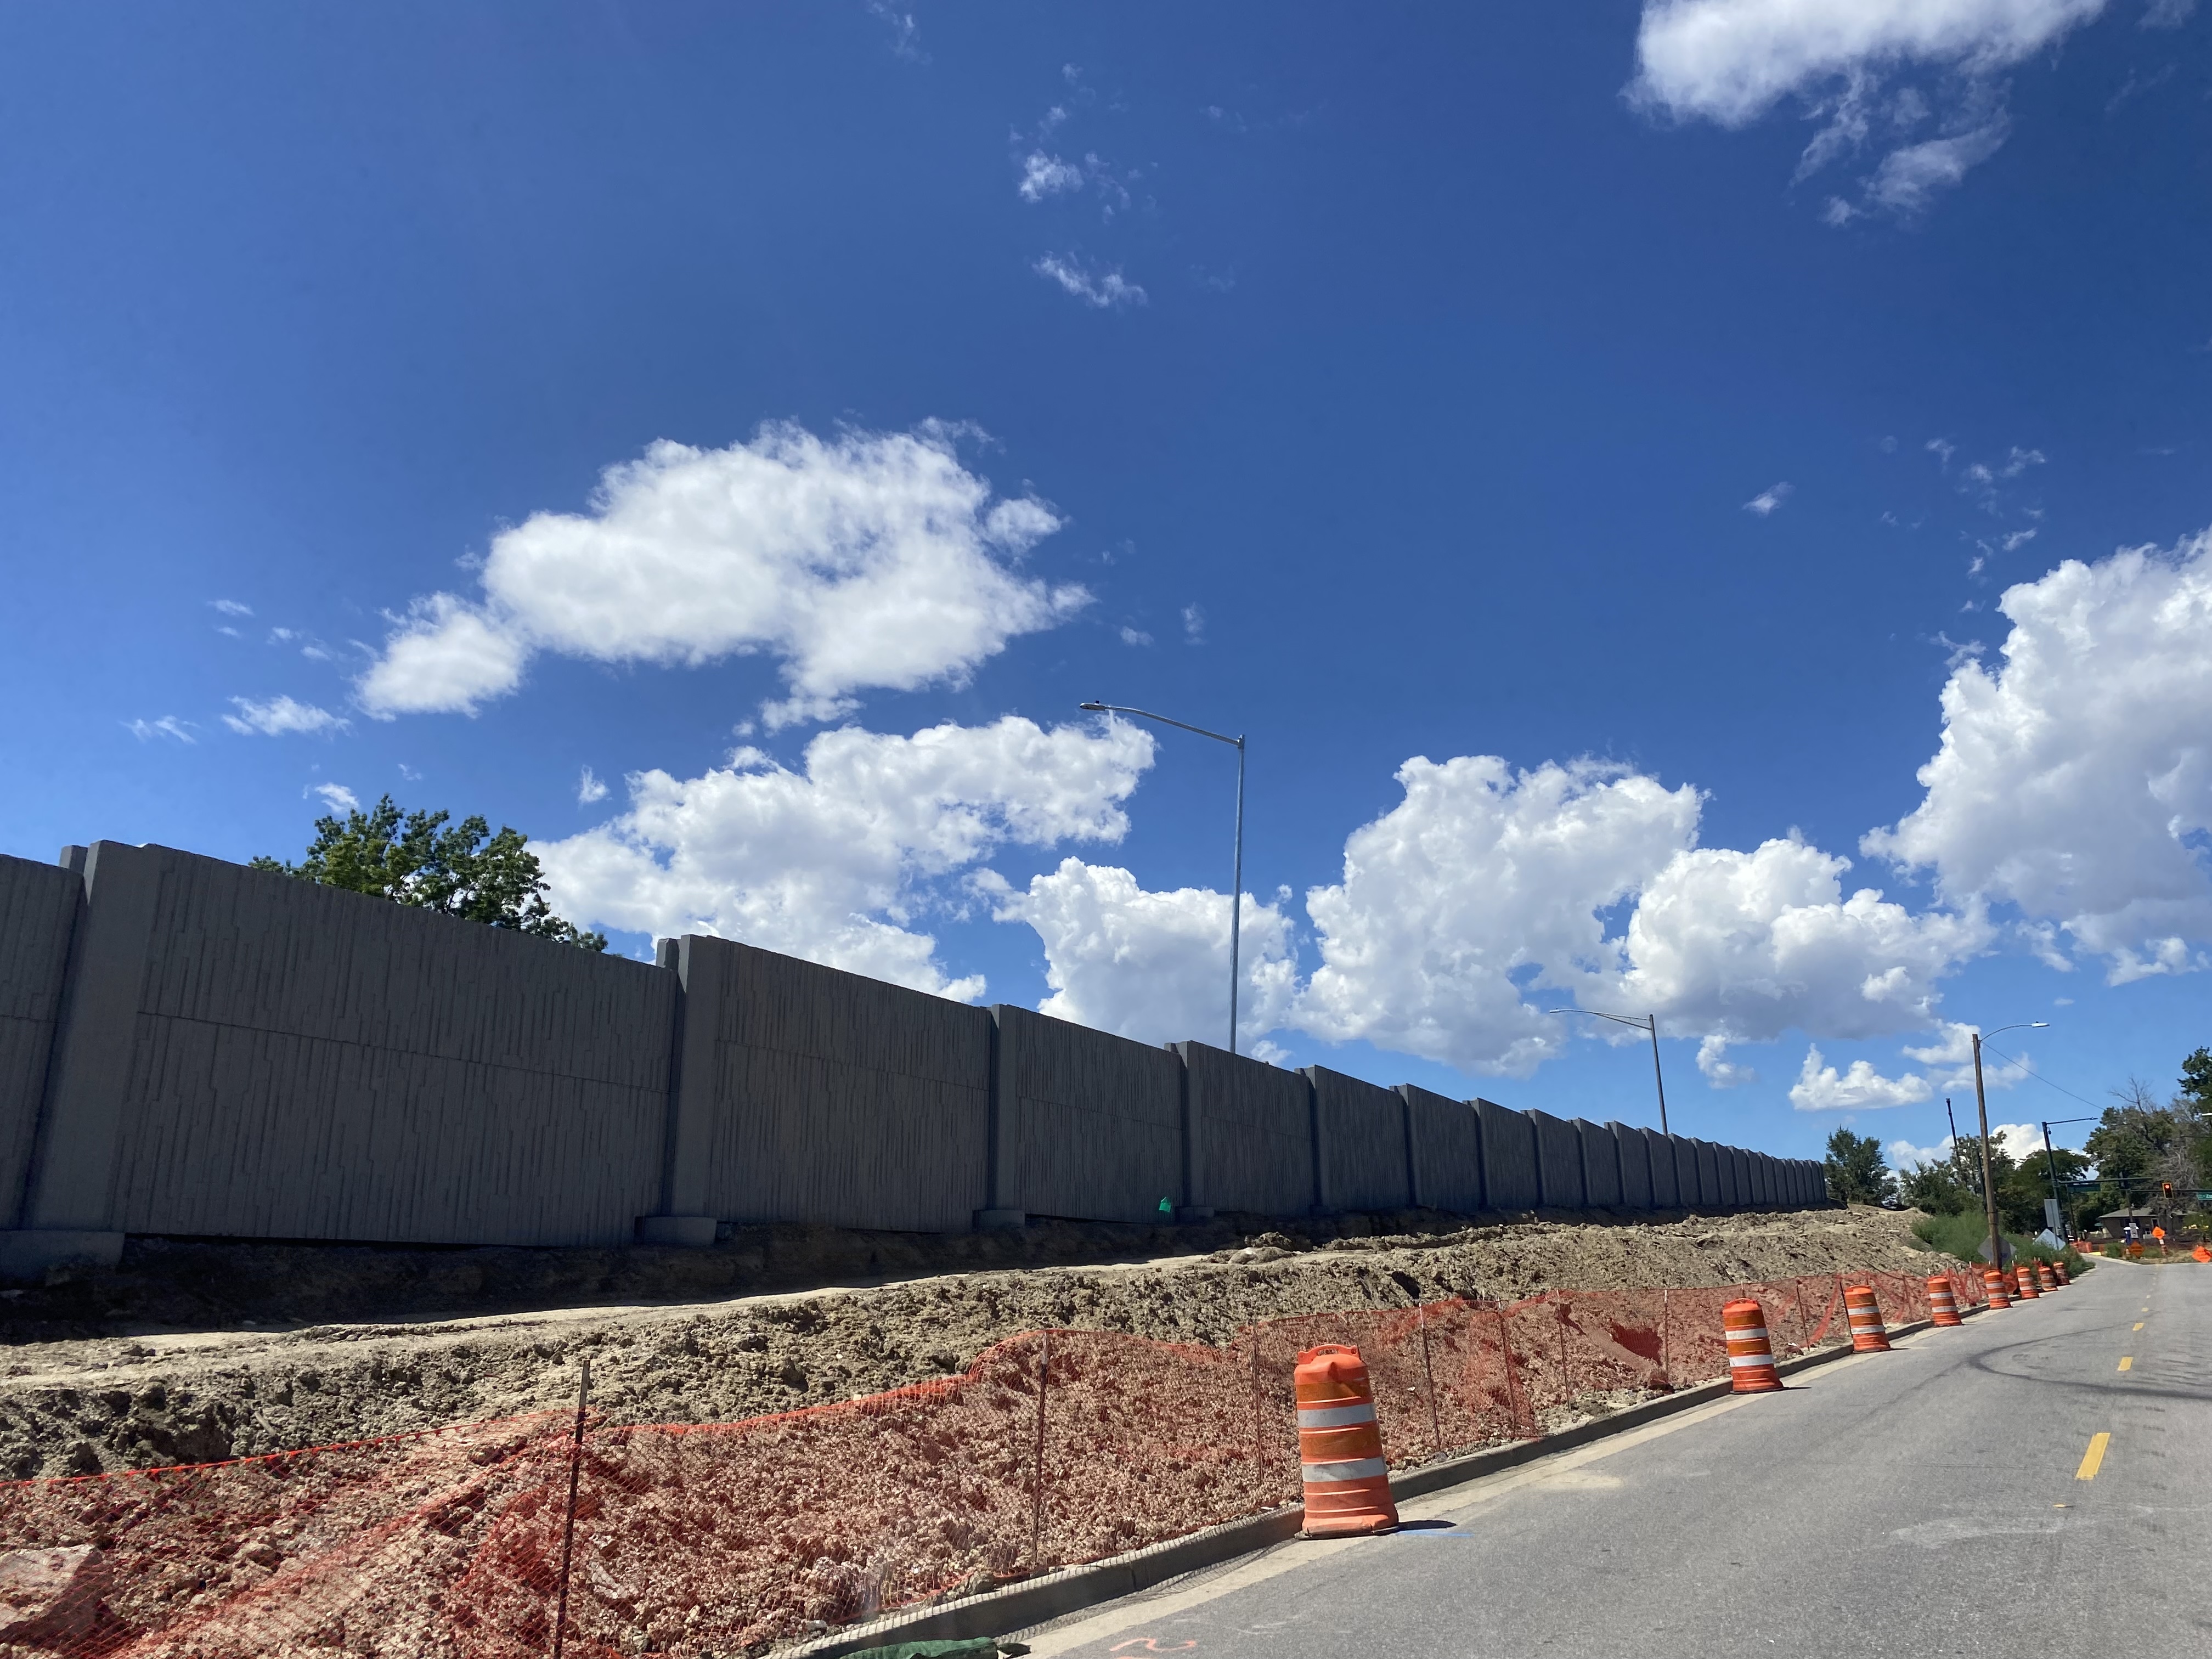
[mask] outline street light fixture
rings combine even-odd
[[[1237,750],[1237,774],[1232,884],[1231,892],[1229,1041],[1227,1048],[1232,1056],[1237,1052],[1237,1021],[1242,878],[1241,875],[1245,764],[1245,738],[1241,735],[1231,737],[1152,712],[1093,700],[1078,705],[1084,711],[1123,714],[1157,721],[1231,745]]]
[[[1972,1033],[1973,1066],[1980,1130],[1986,1225],[1988,1229],[1986,1244],[1991,1267],[2002,1270],[2002,1242],[1994,1187],[1990,1136],[1982,1065],[1983,1033],[1977,1030]],[[2049,1022],[2022,1022],[1996,1029],[1990,1036],[2014,1029],[2046,1029]]]
[[[1650,1038],[1662,1136],[1669,1133],[1656,1025],[1656,1013],[1638,1018],[1593,1010],[1577,1008],[1561,1008],[1547,1011],[1551,1015],[1583,1014],[1604,1018],[1648,1031]]]

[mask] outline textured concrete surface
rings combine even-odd
[[[1385,1539],[1291,1544],[1089,1613],[1030,1639],[1038,1657],[1172,1651],[1247,1659],[1296,1652],[1726,1659],[1771,1653],[2065,1656],[2119,1645],[2131,1654],[2201,1652],[2211,1627],[2198,1565],[2203,1471],[2212,1438],[2212,1270],[2112,1266],[2091,1273],[2066,1292],[1799,1375],[1782,1394],[1731,1399],[1401,1508],[1408,1527]],[[2099,1434],[2110,1436],[2092,1479],[2081,1476]]]
[[[29,1162],[62,997],[70,945],[82,895],[82,878],[68,869],[0,854],[0,1228],[15,1223]]]
[[[1413,1170],[1414,1203],[1425,1206],[1467,1214],[1485,1208],[1478,1116],[1473,1106],[1413,1085],[1401,1085],[1397,1091],[1404,1100]]]
[[[1609,1129],[1599,1124],[1580,1118],[1571,1121],[1581,1145],[1584,1202],[1592,1208],[1617,1208],[1622,1202],[1622,1184],[1618,1143]]]
[[[1188,1188],[1182,1201],[1214,1209],[1276,1215],[1297,1215],[1317,1204],[1314,1162],[1310,1084],[1304,1076],[1194,1040],[1171,1045],[1185,1066]]]
[[[1620,1175],[1622,1207],[1643,1211],[1653,1207],[1651,1174],[1649,1146],[1641,1130],[1613,1121],[1604,1127],[1614,1139]]]
[[[1160,1199],[1176,1201],[1183,1185],[1182,1061],[1171,1052],[1010,1006],[1000,1005],[990,1011],[998,1025],[996,1085],[1002,1180],[994,1204],[1036,1215],[1135,1223],[1158,1218]]]
[[[703,1116],[708,1175],[698,1202],[677,1201],[671,1209],[742,1222],[787,1221],[915,1231],[965,1231],[983,1202],[989,1110],[991,1018],[987,1011],[732,941],[689,937],[678,942],[689,958],[678,1115]]]
[[[1553,1209],[1582,1209],[1585,1201],[1580,1135],[1573,1123],[1538,1109],[1531,1109],[1525,1114],[1534,1127],[1541,1203]]]
[[[1322,1207],[1329,1211],[1389,1209],[1413,1204],[1405,1102],[1398,1093],[1316,1065],[1304,1069],[1313,1085]]]
[[[1486,1209],[1508,1212],[1534,1209],[1542,1202],[1534,1127],[1527,1115],[1480,1098],[1474,1103],[1480,1134]]]

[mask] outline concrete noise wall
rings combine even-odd
[[[664,1167],[661,1213],[742,1221],[779,1220],[917,1231],[964,1231],[987,1200],[993,1019],[987,1011],[728,940],[690,936],[662,942],[661,958],[684,985],[681,1057],[670,1164]]]
[[[1304,1070],[1313,1088],[1315,1136],[1320,1175],[1320,1205],[1326,1210],[1388,1209],[1408,1206],[1413,1202],[1405,1100],[1397,1093],[1316,1065]]]
[[[1039,1216],[1141,1223],[1173,1209],[1279,1216],[1425,1206],[1461,1212],[1824,1201],[1820,1165],[1404,1087],[1392,1091],[1317,1065],[1297,1074],[1193,1042],[1163,1049],[1006,1006],[986,1011],[734,942],[688,935],[644,965],[170,849],[100,842],[50,866],[0,859],[0,1275],[118,1255],[125,1233],[465,1244],[706,1243],[721,1222],[789,1222],[943,1232]]]
[[[1413,1164],[1413,1202],[1419,1206],[1465,1213],[1483,1210],[1486,1206],[1479,1119],[1474,1106],[1407,1084],[1397,1090],[1404,1102]]]
[[[1609,1129],[1580,1118],[1571,1121],[1580,1143],[1585,1206],[1593,1208],[1613,1208],[1620,1206],[1622,1189],[1618,1146]]]
[[[623,1241],[658,1182],[675,987],[651,968],[171,849],[101,842],[84,860],[88,909],[47,1088],[48,1130],[22,1219],[30,1228],[386,1241],[605,1243]]]
[[[1280,1215],[1302,1213],[1319,1204],[1314,1153],[1310,1085],[1304,1076],[1193,1040],[1172,1046],[1183,1065],[1186,1110],[1188,1181],[1181,1201],[1195,1207]]]
[[[990,1011],[996,1025],[991,1199],[987,1209],[1070,1218],[1129,1221],[1159,1220],[1163,1198],[1172,1206],[1183,1190],[1182,1062],[1176,1053],[1001,1004]]]
[[[1477,1116],[1484,1175],[1485,1209],[1509,1212],[1533,1210],[1543,1203],[1535,1127],[1528,1115],[1480,1098],[1474,1103]]]
[[[1675,1152],[1672,1138],[1645,1127],[1637,1132],[1645,1142],[1653,1207],[1664,1210],[1678,1207],[1680,1201],[1676,1174]]]
[[[1653,1207],[1649,1147],[1643,1131],[1613,1121],[1604,1126],[1614,1140],[1620,1174],[1620,1206],[1632,1210],[1647,1210]]]
[[[61,1008],[70,949],[82,899],[82,878],[71,869],[0,855],[0,1225],[13,1225],[30,1164],[53,1038]]]
[[[1525,1114],[1534,1126],[1541,1204],[1551,1208],[1577,1209],[1585,1206],[1580,1136],[1572,1122],[1533,1109]]]

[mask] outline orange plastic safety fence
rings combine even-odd
[[[1510,1303],[1463,1299],[1261,1322],[1223,1348],[1084,1331],[1029,1332],[994,1345],[963,1375],[830,1406],[719,1425],[613,1425],[560,1412],[215,1465],[0,1486],[0,1659],[27,1652],[87,1659],[222,1659],[319,1653],[454,1659],[723,1654],[1122,1552],[1297,1501],[1300,1487],[1291,1374],[1299,1352],[1326,1341],[1356,1345],[1369,1364],[1386,1456],[1398,1468],[1555,1430],[1573,1420],[1728,1374],[1721,1308],[1744,1297],[1761,1302],[1777,1358],[1844,1338],[1842,1279],[1820,1275],[1715,1288],[1552,1292]],[[1924,1277],[1864,1277],[1892,1326],[1927,1317]],[[1950,1274],[1961,1308],[1984,1301],[1975,1275]]]

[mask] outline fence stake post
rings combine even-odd
[[[1031,1559],[1034,1569],[1042,1569],[1042,1534],[1045,1491],[1044,1459],[1046,1442],[1046,1396],[1048,1382],[1051,1331],[1048,1328],[1041,1334],[1036,1416],[1034,1441],[1032,1543]]]
[[[1247,1326],[1245,1334],[1250,1344],[1249,1376],[1255,1437],[1255,1485],[1263,1495],[1266,1489],[1268,1460],[1267,1455],[1261,1394],[1258,1329],[1256,1326]]]
[[[1519,1436],[1521,1407],[1510,1352],[1510,1335],[1504,1304],[1501,1302],[1497,1308],[1502,1363],[1504,1370],[1508,1397],[1509,1412],[1514,1418],[1513,1428],[1516,1435]],[[1535,1437],[1536,1426],[1532,1401],[1528,1412],[1528,1436],[1522,1437]]]
[[[1568,1320],[1565,1304],[1562,1301],[1554,1303],[1557,1319],[1561,1367],[1563,1405],[1571,1404],[1574,1397],[1570,1370],[1566,1335]]]
[[[1796,1346],[1801,1352],[1811,1347],[1811,1325],[1806,1311],[1802,1291],[1803,1279],[1802,1275],[1792,1280],[1792,1290],[1799,1320],[1799,1336]]]
[[[1428,1333],[1426,1325],[1425,1304],[1416,1304],[1417,1317],[1427,1392],[1427,1401],[1431,1426],[1432,1447],[1435,1455],[1440,1459],[1443,1455]]]
[[[1668,1344],[1671,1305],[1671,1289],[1662,1288],[1662,1305],[1659,1346],[1662,1383],[1667,1391],[1671,1392],[1674,1388]]]
[[[578,1401],[573,1431],[551,1658],[559,1659],[563,1650],[582,1444],[590,1382],[589,1354],[580,1357]]]

